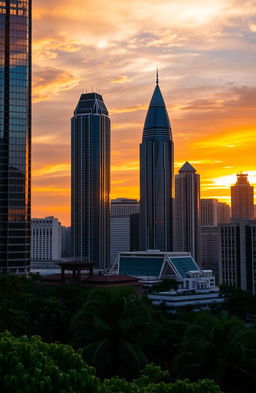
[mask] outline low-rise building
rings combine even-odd
[[[154,305],[165,305],[171,312],[175,312],[178,309],[184,307],[192,307],[194,311],[205,309],[209,309],[211,307],[221,303],[225,300],[221,295],[218,287],[213,288],[203,289],[195,289],[191,290],[185,289],[179,289],[175,291],[171,291],[156,293],[152,293],[148,295],[148,297]],[[197,286],[197,284],[194,285]]]

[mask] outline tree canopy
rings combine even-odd
[[[117,377],[109,379],[101,380],[95,376],[94,369],[85,363],[80,353],[75,351],[72,347],[66,345],[54,343],[49,344],[44,342],[38,337],[33,337],[29,338],[25,336],[17,338],[8,333],[0,333],[0,379],[1,393],[11,393],[15,392],[24,393],[141,393],[221,393],[218,387],[211,380],[203,380],[195,383],[191,383],[187,380],[173,383],[166,383],[161,381],[162,377],[166,377],[167,373],[152,365],[146,368],[139,379],[128,382]]]

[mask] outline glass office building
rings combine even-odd
[[[174,148],[171,126],[163,97],[160,90],[157,77],[157,82],[149,107],[145,121],[142,140],[140,147],[140,249],[144,251],[150,249],[157,249],[163,251],[173,251],[173,213],[172,206],[173,184],[174,158],[173,160]]]
[[[31,0],[0,1],[0,113],[0,271],[7,272],[25,273],[29,270],[30,258],[30,242],[31,176],[31,170],[30,166],[31,160]]]
[[[71,185],[71,215],[73,255],[76,259],[93,262],[96,268],[103,269],[109,268],[110,260],[110,120],[108,116],[108,112],[103,100],[102,96],[96,93],[81,94],[81,96],[71,121],[71,149],[72,155],[71,160],[72,164]]]

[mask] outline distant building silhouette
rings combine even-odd
[[[220,230],[219,234],[220,238],[220,267],[219,276],[220,284],[236,287],[250,292],[256,295],[256,221],[254,220],[237,219],[228,224],[224,224],[220,225]]]
[[[241,218],[250,220],[254,218],[254,189],[248,181],[248,174],[237,174],[237,181],[235,185],[231,187],[231,218]]]
[[[230,221],[231,215],[231,210],[230,206],[226,203],[222,202],[218,202],[218,224],[227,223],[231,222]]]
[[[200,266],[202,266],[206,269],[211,269],[214,273],[218,283],[219,276],[219,226],[201,226],[200,248],[201,252],[200,253]]]
[[[200,222],[201,226],[216,226],[218,223],[218,200],[216,199],[201,199],[200,202]]]
[[[136,199],[122,198],[118,198],[111,201],[111,263],[113,263],[117,257],[118,253],[122,252],[138,250],[140,244],[136,244],[134,240],[139,238],[139,210],[140,206],[138,201]],[[137,217],[137,222],[136,220],[134,225],[134,219],[135,221]]]
[[[173,166],[174,162],[173,155],[174,150],[171,127],[164,100],[160,90],[157,76],[157,82],[149,107],[145,121],[142,140],[140,147],[140,250],[154,249],[158,249],[162,251],[171,251],[173,248],[173,235],[172,231],[173,225],[172,199],[173,189]]]
[[[96,268],[104,269],[109,267],[110,263],[110,154],[110,120],[108,116],[108,112],[101,95],[94,93],[82,94],[74,112],[74,116],[71,121],[71,133],[72,137],[71,146],[72,155],[71,198],[71,216],[73,255],[76,259],[80,259],[95,263]]]
[[[219,249],[220,245],[219,238],[219,231],[218,224],[229,223],[230,221],[230,206],[225,203],[221,203],[216,199],[201,199],[200,204],[200,220],[201,224],[200,243],[200,265],[204,266],[205,268],[213,270],[213,271],[216,276],[216,280],[218,281],[219,273]]]
[[[190,163],[186,162],[178,172],[180,173],[175,176],[175,251],[186,251],[191,252],[193,257],[197,260],[199,253],[200,224],[199,217],[200,193],[200,177]]]
[[[62,240],[62,245],[61,258],[69,258],[69,260],[72,256],[72,251],[71,232],[71,227],[69,227],[61,226]]]

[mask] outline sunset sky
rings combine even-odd
[[[160,87],[167,105],[172,127],[175,146],[175,174],[185,161],[189,161],[201,176],[201,197],[210,197],[229,202],[230,187],[235,181],[235,173],[243,171],[248,173],[251,184],[256,183],[256,0],[128,0],[33,0],[33,140],[32,217],[54,215],[65,225],[70,225],[70,119],[81,93],[99,89],[111,116],[111,197],[139,197],[139,149],[145,116],[155,84],[155,69],[159,68]]]

